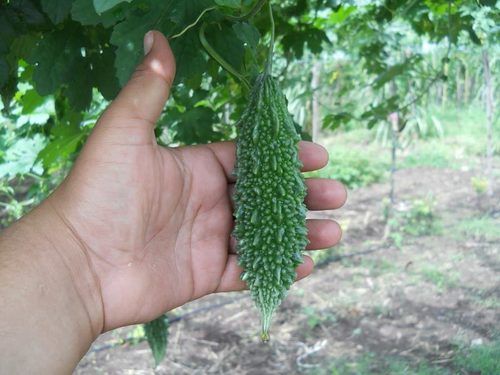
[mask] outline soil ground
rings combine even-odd
[[[105,334],[95,343],[76,370],[76,374],[327,374],[356,373],[356,360],[370,358],[367,373],[379,374],[389,373],[381,363],[391,358],[405,364],[409,374],[416,373],[422,364],[452,373],[475,374],[458,368],[454,359],[461,347],[488,344],[499,333],[500,311],[500,219],[500,191],[486,204],[479,199],[471,184],[471,178],[479,171],[424,167],[397,171],[397,195],[400,209],[416,198],[433,196],[439,229],[429,235],[419,237],[403,234],[401,247],[380,242],[384,234],[383,201],[388,195],[389,187],[387,181],[352,191],[346,206],[338,211],[317,213],[313,216],[331,217],[339,221],[344,229],[342,245],[332,249],[310,277],[295,284],[288,297],[275,316],[270,344],[263,344],[258,339],[259,319],[247,292],[213,295],[191,303],[173,312],[174,320],[171,325],[167,357],[156,369],[152,369],[152,357],[146,342],[130,345],[116,345],[120,338],[130,337],[134,328],[126,328]],[[485,204],[491,212],[489,218],[498,232],[489,235],[467,232],[468,223],[481,217]],[[371,252],[358,256],[337,257],[367,250]]]

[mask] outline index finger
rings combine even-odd
[[[302,172],[317,170],[325,166],[328,162],[328,152],[323,146],[309,141],[299,141],[299,158],[304,166],[301,169]],[[223,168],[229,181],[234,183],[235,179],[233,173],[236,157],[236,146],[234,141],[227,141],[225,142],[218,142],[196,147],[208,147],[214,154]]]

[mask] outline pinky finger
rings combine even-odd
[[[220,282],[215,292],[224,292],[239,291],[248,289],[246,283],[239,278],[242,272],[242,268],[237,264],[237,255],[233,254],[229,254],[225,269]],[[303,256],[303,262],[296,268],[297,280],[302,279],[310,275],[314,267],[314,261],[308,256]]]

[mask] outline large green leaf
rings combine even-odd
[[[222,140],[224,136],[220,133],[215,131],[213,125],[217,120],[216,114],[212,109],[205,107],[195,107],[183,112],[173,109],[168,113],[167,120],[173,122],[171,128],[174,140],[186,144],[196,144]]]
[[[160,4],[153,0],[146,2],[146,9],[139,9],[133,12],[125,19],[114,27],[111,37],[111,44],[117,46],[115,64],[118,80],[122,86],[127,82],[135,67],[139,62],[143,55],[143,40],[145,33],[152,29],[160,30],[166,34],[173,28],[172,22],[164,16],[165,11],[168,11],[170,2],[165,2]]]
[[[125,2],[130,2],[133,0],[93,0],[93,4],[95,9],[98,14],[100,14],[108,10],[109,10],[119,4]]]
[[[224,23],[220,24],[216,24],[206,29],[206,38],[215,51],[234,68],[238,71],[240,71],[243,64],[244,54],[244,43],[237,35],[234,29],[228,23]]]
[[[66,92],[74,108],[81,110],[87,108],[90,104],[92,93],[92,85],[88,58],[82,55],[82,47],[86,44],[79,29],[68,31],[56,31],[49,34],[45,34],[44,37],[35,49],[29,61],[35,64],[33,75],[34,86],[40,95],[48,95],[53,93],[63,84],[66,88]]]
[[[215,0],[215,3],[218,5],[236,9],[240,9],[242,6],[242,1],[240,0]]]
[[[176,72],[175,84],[183,82],[190,83],[191,81],[193,87],[199,86],[199,83],[204,72],[207,71],[207,59],[203,52],[203,48],[198,38],[197,32],[193,31],[189,31],[179,38],[175,39],[170,43],[177,63]]]
[[[56,31],[45,35],[33,52],[29,61],[35,65],[33,76],[35,86],[40,95],[47,95],[53,93],[61,84],[66,82],[71,73],[71,68],[80,55],[81,44],[74,38],[69,36],[65,33]]]
[[[9,67],[5,58],[1,57],[0,58],[0,88],[3,87],[6,82],[7,82],[9,74]]]
[[[39,152],[38,159],[42,162],[43,166],[46,171],[53,167],[59,162],[65,162],[70,156],[74,154],[82,143],[88,133],[88,129],[80,128],[80,123],[82,119],[82,115],[76,112],[68,111],[64,115],[52,128],[50,136],[51,140],[44,149]]]
[[[256,48],[258,44],[260,38],[260,34],[257,28],[251,24],[247,22],[237,22],[232,25],[233,30],[237,38],[246,44],[252,50]]]
[[[57,24],[63,21],[68,15],[71,9],[72,5],[72,0],[41,0],[41,5],[43,10],[49,17],[54,24]]]
[[[323,43],[330,43],[325,31],[309,25],[305,25],[301,28],[297,30],[297,28],[288,25],[286,35],[283,37],[282,42],[284,49],[292,51],[297,58],[301,58],[304,52],[304,48],[307,46],[312,53],[317,53],[321,52]]]
[[[75,0],[72,6],[71,12],[71,16],[73,20],[79,22],[83,25],[96,25],[101,24],[105,27],[108,27],[114,24],[118,21],[124,18],[125,14],[122,8],[118,6],[114,8],[100,14],[97,13],[92,3],[88,0]]]
[[[110,100],[114,99],[117,94],[118,94],[120,87],[116,74],[116,70],[114,65],[115,57],[114,47],[110,46],[106,46],[98,53],[93,54],[89,57],[92,63],[92,75],[94,86],[97,87],[105,99]]]
[[[190,0],[188,1],[176,1],[173,5],[169,14],[171,20],[177,24],[179,29],[181,30],[188,25],[194,22],[198,17],[204,10],[214,6],[213,0]]]

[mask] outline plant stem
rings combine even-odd
[[[202,11],[195,21],[187,26],[180,32],[170,37],[169,39],[173,39],[177,38],[181,36],[191,28],[195,26],[200,20],[203,16],[203,15],[209,11],[214,10],[217,8],[215,7],[211,7]]]
[[[262,7],[266,1],[267,0],[260,0],[256,2],[256,3],[246,14],[239,16],[231,16],[227,15],[226,17],[228,20],[235,21],[242,21],[252,17],[259,12]]]
[[[199,38],[202,45],[210,56],[219,63],[219,65],[243,83],[247,89],[250,89],[250,85],[243,75],[242,75],[223,58],[219,53],[214,50],[205,37],[205,33],[206,23],[203,23],[199,31]]]
[[[271,0],[269,0],[268,3],[268,10],[271,26],[271,38],[270,42],[268,55],[266,67],[266,72],[269,74],[273,73],[272,72],[272,60],[274,51],[275,33],[275,25],[272,10]]]

